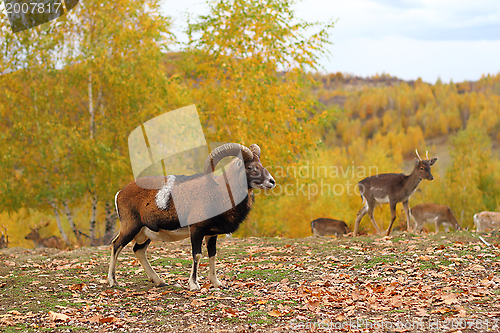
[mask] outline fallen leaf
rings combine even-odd
[[[400,307],[404,304],[403,303],[401,299],[401,297],[395,296],[396,297],[392,297],[390,302],[391,304],[391,306],[399,308]]]
[[[306,302],[306,306],[309,310],[313,311],[319,306],[320,302],[316,300],[317,301],[310,301]]]
[[[436,313],[443,314],[450,311],[449,309],[441,307],[442,308],[435,309],[431,311],[431,315],[432,314]]]
[[[422,308],[417,308],[416,314],[414,315],[421,317],[425,316],[429,316],[428,312],[424,309]]]
[[[196,307],[205,305],[205,302],[199,299],[195,299],[189,304],[192,306],[196,306]]]
[[[492,312],[486,313],[486,316],[491,317],[499,317],[500,315],[500,311],[496,311],[498,312]]]
[[[268,311],[268,315],[275,317],[279,317],[283,315],[283,313],[277,310],[273,310],[269,312]]]
[[[107,317],[99,319],[99,322],[102,323],[110,323],[116,320],[118,318],[116,318],[112,316],[108,317]]]
[[[98,315],[95,315],[88,319],[89,322],[94,323],[98,323],[102,317],[100,314],[96,314]]]
[[[13,326],[17,324],[9,318],[7,317],[3,317],[1,318],[0,319],[0,325],[5,326]]]
[[[441,296],[445,304],[450,305],[458,302],[456,295],[457,294],[449,293]]]
[[[68,287],[69,290],[82,291],[86,285],[85,283],[77,283],[79,284],[74,284]]]
[[[477,264],[476,265],[472,265],[468,267],[469,270],[476,271],[484,271],[485,269],[485,267],[481,265]]]
[[[50,320],[55,321],[67,321],[70,317],[66,315],[61,313],[57,313],[55,312],[49,311],[49,316]]]
[[[237,314],[237,312],[231,308],[227,307],[222,309],[224,310],[223,311],[231,315],[232,316],[236,316]]]

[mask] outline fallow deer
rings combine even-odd
[[[460,226],[453,213],[450,207],[445,205],[441,205],[433,203],[425,203],[414,206],[411,210],[411,216],[415,221],[415,231],[421,231],[423,225],[427,222],[434,222],[435,226],[435,232],[437,235],[439,228],[440,224],[444,226],[446,231],[449,232],[449,226],[456,230],[460,230]]]
[[[2,225],[2,226],[5,231],[4,233],[2,230],[1,234],[0,239],[0,248],[7,248],[9,243],[9,239],[6,226],[4,225]]]
[[[379,204],[389,203],[391,214],[391,222],[385,235],[389,236],[396,217],[396,207],[397,203],[402,202],[407,219],[407,230],[410,230],[410,222],[408,201],[410,197],[416,190],[422,179],[433,180],[431,172],[431,166],[439,159],[436,157],[429,160],[426,153],[426,160],[422,160],[416,150],[417,157],[414,162],[414,169],[410,175],[391,173],[377,175],[366,178],[358,183],[358,186],[364,206],[357,214],[356,220],[353,233],[353,237],[357,235],[359,224],[362,218],[368,213],[377,233],[381,234],[381,230],[375,220],[373,212],[376,205]]]
[[[484,211],[474,215],[474,223],[476,227],[477,232],[483,232],[487,230],[488,229],[500,229],[500,213],[496,212],[492,212]]]
[[[319,218],[311,222],[311,230],[314,236],[323,236],[334,235],[338,237],[350,232],[349,228],[344,221],[337,220],[328,218]]]
[[[39,224],[37,227],[33,228],[30,227],[31,231],[25,238],[25,239],[33,241],[36,248],[56,248],[62,250],[67,247],[66,243],[60,238],[56,236],[52,236],[47,238],[42,238],[39,233],[40,229],[47,226],[49,224],[49,220],[47,222]]]

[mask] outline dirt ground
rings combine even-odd
[[[120,287],[109,288],[106,280],[110,247],[81,248],[68,251],[14,248],[0,250],[0,331],[7,332],[301,332],[351,331],[356,332],[500,332],[500,234],[480,234],[464,231],[447,233],[416,235],[396,232],[392,237],[325,238],[284,239],[276,238],[220,239],[218,246],[218,275],[226,288],[214,289],[208,282],[208,260],[204,257],[200,270],[201,291],[191,292],[186,288],[191,265],[190,245],[187,240],[175,243],[154,243],[148,252],[152,265],[167,283],[167,287],[155,288],[134,257],[130,245],[122,251],[117,268],[117,277]]]

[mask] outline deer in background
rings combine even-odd
[[[500,213],[496,212],[492,212],[484,211],[474,215],[474,224],[476,227],[477,232],[483,232],[487,230],[488,229],[500,229]]]
[[[0,248],[8,248],[9,240],[8,236],[7,229],[4,224],[2,226],[5,231],[4,233],[2,230],[0,238]]]
[[[373,212],[376,205],[379,204],[389,203],[391,214],[391,222],[385,235],[389,236],[396,217],[396,204],[402,201],[407,220],[407,230],[410,230],[410,222],[408,201],[410,197],[416,190],[422,179],[433,180],[431,172],[431,166],[439,159],[436,157],[429,160],[427,152],[426,155],[426,160],[422,160],[419,155],[417,150],[415,150],[417,157],[414,162],[415,164],[412,173],[408,175],[393,173],[382,174],[366,178],[358,183],[358,186],[364,206],[357,214],[356,220],[353,233],[353,238],[357,235],[359,224],[362,218],[368,213],[377,233],[381,234],[381,230],[375,220]]]
[[[314,236],[321,236],[334,235],[338,237],[350,232],[349,228],[344,221],[334,219],[326,218],[319,218],[311,222],[311,230]]]
[[[456,230],[460,230],[460,226],[455,217],[450,207],[445,205],[441,205],[433,203],[425,203],[414,206],[411,210],[411,216],[415,221],[415,231],[421,231],[423,225],[427,222],[434,222],[435,226],[435,233],[438,234],[439,226],[442,225],[445,227],[446,232],[448,232],[450,226]]]
[[[66,243],[60,238],[56,236],[52,236],[47,238],[41,238],[39,231],[42,227],[43,228],[49,225],[49,221],[40,223],[37,227],[33,228],[30,227],[31,231],[25,238],[25,239],[34,241],[35,248],[56,248],[61,250],[67,247]]]

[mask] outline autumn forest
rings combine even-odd
[[[362,204],[356,185],[361,179],[380,173],[411,173],[417,148],[421,155],[440,158],[433,168],[434,181],[422,183],[410,200],[410,206],[429,201],[450,206],[462,227],[473,228],[473,215],[484,210],[500,210],[500,75],[486,75],[474,82],[444,82],[402,81],[385,73],[364,79],[344,73],[324,73],[319,63],[334,27],[334,22],[305,22],[297,19],[287,2],[263,1],[264,5],[244,1],[214,2],[208,15],[190,19],[186,31],[189,41],[182,44],[172,32],[173,18],[161,15],[158,1],[89,1],[80,4],[67,15],[50,23],[15,34],[10,32],[6,18],[1,19],[0,98],[0,170],[4,178],[0,185],[0,226],[9,239],[10,246],[32,247],[33,243],[25,238],[32,228],[42,225],[40,236],[60,236],[68,245],[108,245],[119,224],[114,208],[114,194],[133,179],[126,139],[132,130],[152,118],[187,105],[196,104],[207,142],[236,142],[249,146],[256,142],[262,149],[262,162],[274,176],[277,186],[269,191],[256,191],[256,205],[234,237],[261,236],[300,238],[311,235],[310,221],[320,217],[343,219],[351,228]],[[383,205],[375,209],[376,220],[386,229],[390,220],[389,208]],[[396,228],[407,228],[402,207],[398,206]],[[361,232],[374,233],[367,216],[361,223]]]

